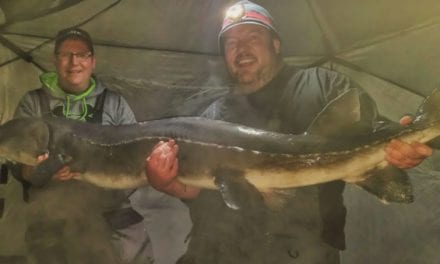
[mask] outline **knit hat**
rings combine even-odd
[[[55,52],[57,52],[59,48],[59,47],[65,40],[69,39],[80,40],[84,42],[87,46],[92,54],[94,54],[93,42],[90,36],[86,31],[79,28],[65,28],[67,29],[60,30],[57,34],[56,38],[55,39]]]
[[[270,14],[266,9],[261,6],[249,1],[245,0],[246,1],[240,1],[229,7],[226,12],[221,29],[218,36],[220,49],[222,52],[222,37],[225,32],[234,27],[238,25],[247,24],[253,24],[262,26],[274,32],[278,37],[278,33],[274,24],[274,20]]]

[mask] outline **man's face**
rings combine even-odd
[[[273,37],[270,31],[262,26],[256,25],[248,24],[236,26],[226,32],[223,37],[224,53],[225,62],[229,72],[233,79],[237,81],[241,93],[247,94],[257,91],[265,85],[272,79],[279,69],[281,65],[278,55],[280,51],[280,43],[279,39]]]
[[[55,64],[58,76],[58,81],[61,88],[66,92],[74,94],[79,94],[86,90],[89,86],[91,76],[95,67],[95,58],[91,53],[87,46],[83,41],[74,39],[67,39],[60,45],[58,50],[55,55]]]

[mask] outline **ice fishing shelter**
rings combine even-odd
[[[0,123],[10,119],[17,102],[26,91],[39,87],[38,74],[53,69],[51,58],[54,37],[57,31],[65,27],[80,26],[90,32],[96,45],[97,75],[112,88],[120,91],[133,107],[139,120],[175,115],[195,114],[211,100],[228,89],[229,82],[217,49],[217,36],[225,7],[236,1],[228,0],[38,0],[0,0]],[[276,19],[283,44],[283,52],[288,63],[303,66],[321,65],[346,74],[362,85],[376,100],[382,114],[396,121],[403,113],[413,113],[423,98],[440,85],[440,3],[436,0],[384,0],[380,1],[362,0],[254,0],[269,10]],[[398,250],[406,258],[396,262],[419,263],[434,263],[438,256],[440,225],[438,218],[440,210],[431,200],[438,201],[438,181],[429,163],[423,170],[417,170],[413,179],[416,189],[416,202],[412,205],[383,206],[366,194],[349,187],[345,196],[349,211],[347,231],[348,248],[343,257],[347,264],[357,260],[363,263],[390,263],[397,259],[389,255],[390,250]],[[391,221],[391,225],[382,225],[386,221]]]

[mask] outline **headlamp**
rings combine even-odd
[[[248,24],[259,25],[271,30],[278,36],[278,33],[274,25],[273,19],[268,11],[264,8],[250,1],[246,0],[243,0],[238,2],[231,6],[226,10],[221,29],[218,35],[220,53],[223,53],[223,48],[222,37],[224,33],[234,27],[239,25]]]
[[[242,4],[238,5],[235,5],[229,8],[226,12],[224,20],[231,20],[231,22],[234,22],[240,20],[243,16],[245,12],[245,9],[243,5]]]

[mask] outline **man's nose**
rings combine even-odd
[[[74,65],[75,65],[79,64],[79,60],[80,60],[77,54],[73,53],[72,52],[70,59],[70,63]]]
[[[249,46],[249,42],[247,41],[245,41],[241,40],[243,41],[238,41],[237,44],[237,53],[239,54],[244,52],[248,50]]]

